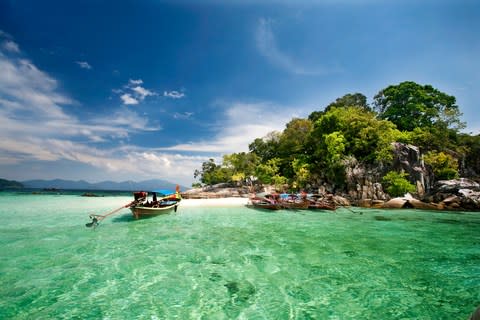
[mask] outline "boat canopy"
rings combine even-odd
[[[157,194],[165,196],[175,194],[175,191],[171,190],[163,189],[159,189],[157,190],[153,190],[149,192],[153,193],[157,193]]]

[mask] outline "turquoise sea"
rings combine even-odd
[[[85,227],[89,213],[108,212],[130,202],[130,196],[111,194],[98,198],[81,197],[77,194],[40,194],[0,192],[0,319],[466,319],[480,303],[480,213],[459,213],[400,210],[339,209],[335,212],[321,211],[263,211],[247,208],[180,207],[177,213],[135,221],[127,209],[105,220],[95,230]]]

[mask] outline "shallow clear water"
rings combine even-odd
[[[134,222],[128,210],[105,220],[95,231],[85,227],[89,213],[108,212],[130,201],[129,197],[84,198],[77,195],[43,195],[0,193],[0,319],[49,319],[54,318],[103,319],[363,319],[466,319],[480,302],[480,214],[433,212],[409,210],[389,211],[358,209],[339,209],[335,213],[324,211],[286,211],[272,212],[243,208],[205,208],[180,207],[177,213]]]

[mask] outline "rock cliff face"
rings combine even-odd
[[[392,169],[396,171],[403,171],[408,174],[409,181],[415,185],[419,196],[422,196],[430,190],[433,179],[431,171],[427,169],[422,159],[420,151],[418,147],[396,142],[398,143],[393,143],[394,151],[394,159]]]
[[[389,196],[385,193],[381,184],[381,179],[385,173],[392,170],[397,171],[403,171],[408,174],[407,179],[416,186],[418,196],[422,196],[430,190],[433,177],[430,171],[425,165],[423,161],[418,147],[401,143],[393,143],[393,148],[394,156],[392,165],[386,166],[379,165],[374,167],[366,167],[360,164],[353,158],[344,161],[344,165],[346,169],[346,186],[348,197],[354,200],[362,200],[366,199],[377,200],[388,200]]]
[[[480,184],[472,180],[462,179],[439,181],[435,183],[433,173],[423,162],[421,154],[417,147],[400,143],[393,143],[394,157],[392,165],[372,167],[368,168],[360,164],[354,159],[350,159],[344,162],[346,170],[346,186],[348,198],[361,206],[383,208],[397,208],[410,207],[419,209],[450,210],[480,210]],[[385,193],[380,183],[382,176],[391,170],[407,172],[409,181],[416,186],[415,198],[409,197],[403,197],[392,199]]]
[[[355,158],[351,158],[344,161],[346,180],[347,195],[350,199],[355,200],[365,199],[382,200],[389,198],[384,192],[381,183],[379,182],[381,178],[382,168],[378,167],[373,168],[368,168],[358,163],[358,162]]]

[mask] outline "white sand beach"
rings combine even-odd
[[[182,207],[228,207],[243,206],[247,204],[249,200],[248,198],[232,197],[228,197],[224,198],[200,199],[182,199],[181,204]]]

